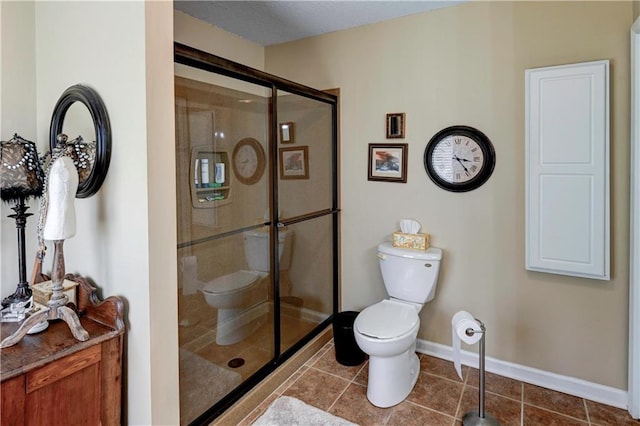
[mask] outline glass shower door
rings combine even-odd
[[[333,313],[334,295],[333,287],[335,270],[334,258],[336,200],[334,196],[335,182],[333,135],[333,111],[332,104],[279,90],[277,94],[277,109],[278,135],[277,152],[278,172],[277,184],[278,192],[277,213],[279,217],[278,233],[281,239],[291,241],[291,253],[284,251],[280,259],[278,292],[281,303],[279,323],[281,328],[280,339],[280,351],[284,352],[326,319]]]
[[[208,424],[304,345],[331,324],[330,319],[337,309],[338,268],[337,149],[337,100],[334,96],[177,43],[175,53],[176,163],[179,279],[178,286],[181,424]]]
[[[181,65],[176,65],[175,89],[176,127],[176,153],[179,280],[178,284],[180,404],[181,424],[189,424],[275,358],[273,286],[274,275],[270,273],[271,255],[269,209],[271,192],[269,156],[271,89]]]

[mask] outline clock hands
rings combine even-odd
[[[465,161],[470,162],[470,160],[464,159],[459,158],[457,155],[453,155],[452,159],[454,159],[459,162],[462,167],[464,170],[466,175],[469,176],[470,176],[468,169],[465,166],[462,161]]]

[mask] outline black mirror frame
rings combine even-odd
[[[111,154],[111,130],[109,118],[104,103],[96,91],[90,87],[78,84],[70,87],[63,92],[54,109],[51,122],[49,136],[51,153],[57,144],[57,137],[62,131],[65,116],[70,106],[76,102],[82,102],[90,112],[94,125],[96,137],[96,150],[94,163],[88,178],[80,182],[76,194],[76,198],[86,198],[95,194],[100,188],[106,176],[109,167]]]

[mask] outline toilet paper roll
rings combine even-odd
[[[196,294],[200,284],[197,278],[197,256],[186,256],[181,258],[181,266],[183,294],[184,296]]]
[[[468,344],[475,344],[481,339],[483,334],[480,325],[470,313],[466,311],[459,311],[453,316],[452,321],[453,358],[455,370],[462,380],[461,364],[460,360],[461,342],[462,341]],[[466,333],[467,329],[472,329],[475,333],[470,336]]]

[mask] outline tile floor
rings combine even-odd
[[[366,398],[366,386],[368,374],[368,363],[353,367],[343,366],[336,361],[333,344],[331,340],[269,396],[239,424],[245,426],[251,425],[280,395],[291,396],[362,426],[377,425],[388,425],[457,426],[462,424],[461,419],[465,412],[478,409],[478,369],[463,367],[463,382],[458,378],[451,362],[420,354],[421,371],[416,386],[406,400],[394,407],[383,409],[371,405]],[[496,375],[488,372],[485,377],[486,388],[485,401],[485,411],[496,417],[502,425],[587,426],[591,425],[640,426],[640,421],[633,420],[627,411]]]

